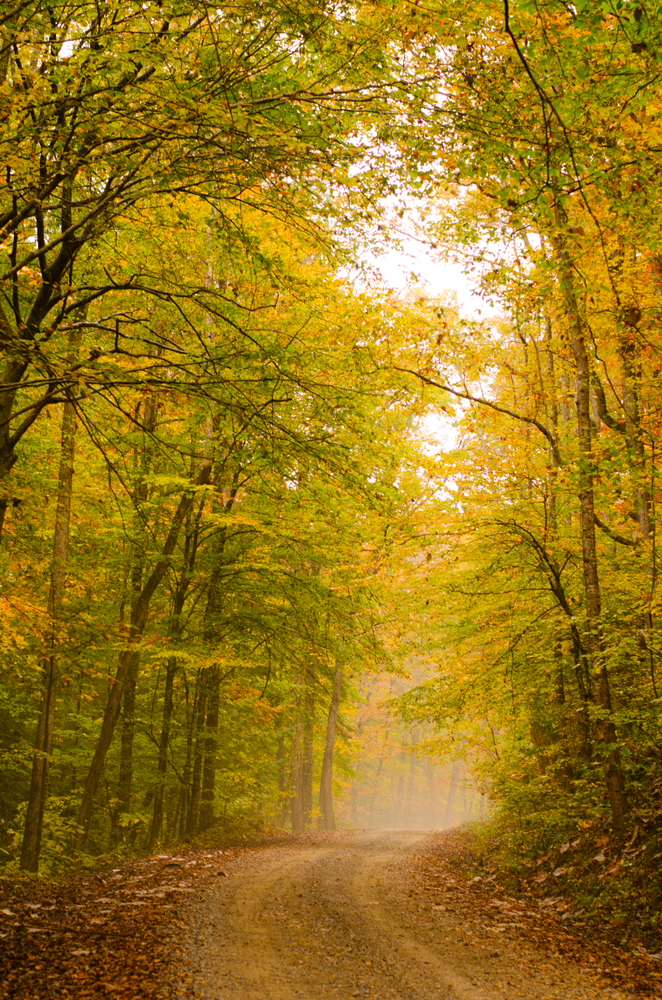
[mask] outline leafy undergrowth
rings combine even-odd
[[[430,896],[443,895],[444,901],[439,908],[450,909],[473,927],[476,934],[493,933],[496,941],[503,937],[528,942],[564,956],[601,974],[611,983],[641,996],[662,995],[662,966],[657,937],[654,945],[644,942],[642,933],[630,929],[625,933],[621,916],[610,915],[606,906],[594,908],[589,916],[580,895],[602,884],[601,873],[613,879],[619,879],[618,862],[623,866],[633,850],[625,842],[614,848],[609,868],[605,868],[609,848],[604,831],[584,830],[582,837],[541,857],[538,864],[514,864],[512,858],[505,855],[497,838],[486,835],[486,827],[445,831],[422,862],[418,875],[424,889]],[[639,885],[645,877],[642,861],[634,876],[629,868],[628,884]],[[598,833],[598,850],[606,860],[596,861],[595,837]],[[659,883],[659,871],[647,872]],[[593,865],[603,866],[598,872],[589,862],[593,851]],[[630,905],[635,912],[638,901],[634,897]],[[620,890],[616,895],[622,901]]]

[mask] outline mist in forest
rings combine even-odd
[[[484,818],[487,808],[487,798],[474,788],[464,763],[456,762],[449,766],[436,764],[428,758],[416,756],[415,751],[405,746],[390,759],[375,762],[360,761],[360,775],[347,789],[338,807],[338,815],[341,825],[362,829],[376,829],[439,830]]]
[[[464,761],[441,761],[431,756],[428,749],[433,735],[429,722],[422,726],[411,726],[402,721],[394,708],[394,700],[422,678],[418,669],[411,680],[401,677],[370,677],[363,681],[350,735],[346,736],[344,746],[336,756],[338,776],[344,785],[336,809],[339,826],[360,829],[444,829],[484,818],[489,808],[489,799],[476,788],[470,769]]]

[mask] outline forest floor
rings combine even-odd
[[[5,1000],[82,1000],[104,996],[119,1000],[193,1000],[310,1000],[357,997],[378,1000],[614,1000],[662,994],[662,966],[645,954],[632,955],[599,938],[595,929],[575,928],[557,909],[557,898],[510,897],[494,876],[476,876],[471,869],[466,838],[459,832],[356,831],[276,837],[258,846],[225,850],[199,847],[123,864],[111,870],[54,880],[0,879],[0,996]]]

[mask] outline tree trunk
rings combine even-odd
[[[59,621],[64,595],[68,552],[76,425],[76,416],[74,404],[68,401],[63,407],[58,488],[53,541],[53,550],[48,599],[48,615],[50,624],[49,649],[44,652],[42,663],[42,691],[24,833],[22,844],[20,865],[23,870],[38,872],[48,774],[52,749],[58,676],[58,657],[56,651],[58,640]],[[75,349],[79,347],[80,337],[78,333]]]
[[[187,725],[186,742],[186,757],[181,779],[180,800],[178,835],[180,839],[186,835],[190,805],[190,797],[192,781],[194,738],[195,734],[196,702],[195,696],[191,706],[189,694],[189,686],[184,672],[186,695],[186,721]]]
[[[641,377],[637,362],[638,345],[636,344],[634,330],[631,328],[621,336],[620,347],[622,374],[622,389],[625,420],[626,437],[634,481],[634,501],[640,533],[645,539],[651,534],[651,499],[649,486],[647,481],[645,448],[641,422],[640,385]]]
[[[412,819],[415,782],[416,757],[414,751],[414,747],[418,740],[418,730],[413,730],[411,737],[410,755],[409,764],[409,771],[406,801],[404,813],[404,827],[410,827]]]
[[[615,831],[622,832],[626,807],[622,769],[616,744],[616,729],[613,721],[608,672],[604,652],[601,619],[601,602],[595,529],[594,485],[591,421],[591,372],[579,310],[574,290],[573,273],[563,234],[557,237],[557,249],[560,266],[560,283],[569,329],[570,341],[577,377],[576,405],[579,448],[579,495],[584,589],[586,602],[587,635],[591,669],[593,698],[600,710],[596,727],[599,739],[602,744],[605,763],[605,780]],[[557,220],[562,226],[565,222],[560,206],[557,206]]]
[[[397,796],[395,806],[395,820],[398,829],[404,829],[404,824],[405,796],[404,789],[405,776],[404,769],[406,765],[406,756],[402,751],[398,758],[399,767],[398,774]]]
[[[275,716],[274,720],[274,724],[277,735],[277,749],[276,758],[278,777],[279,805],[279,815],[281,826],[285,823],[285,818],[284,808],[286,804],[287,796],[287,766],[283,725],[282,713],[278,712]]]
[[[162,725],[159,743],[159,748],[157,768],[158,774],[158,783],[155,790],[152,817],[149,836],[148,847],[150,852],[159,840],[163,823],[163,806],[164,790],[167,767],[167,757],[174,701],[174,679],[178,664],[176,656],[168,657],[165,680]]]
[[[165,576],[169,566],[170,558],[176,546],[181,527],[194,500],[194,493],[190,492],[181,498],[175,512],[169,533],[164,544],[161,556],[143,587],[132,611],[128,645],[120,655],[116,675],[112,684],[103,717],[101,730],[87,776],[83,792],[77,825],[77,830],[73,855],[77,862],[86,839],[92,812],[93,801],[107,752],[110,746],[119,714],[124,683],[138,653],[138,646],[146,625],[151,599]],[[205,463],[197,478],[196,485],[207,485],[210,478],[210,465]]]
[[[315,697],[313,684],[314,678],[312,671],[312,663],[309,663],[309,669],[306,673],[302,743],[301,793],[304,824],[305,829],[309,828],[312,820],[313,802],[313,749]]]
[[[140,652],[136,650],[127,671],[123,691],[120,754],[117,794],[117,806],[115,812],[115,840],[117,844],[123,839],[120,823],[121,815],[130,812],[133,769],[133,749],[135,725],[135,711],[136,689],[140,660]]]
[[[208,829],[214,822],[215,781],[217,766],[219,713],[220,705],[220,686],[221,680],[220,667],[216,665],[209,668],[207,684],[207,712],[205,725],[204,752],[201,799],[198,829],[202,831]]]
[[[200,785],[200,806],[195,828],[199,830],[206,830],[212,825],[214,817],[215,784],[218,748],[217,741],[219,720],[221,675],[219,666],[215,665],[206,670],[205,690],[206,694],[205,714],[200,720],[200,724],[205,728],[200,730],[201,749],[202,753]],[[213,568],[208,588],[204,622],[203,636],[205,644],[211,649],[216,646],[218,629],[218,619],[222,609],[220,582],[227,531],[223,526],[218,537]]]
[[[174,705],[174,680],[178,665],[177,656],[170,656],[167,662],[164,691],[164,699],[162,725],[159,742],[158,765],[158,781],[154,795],[153,811],[148,843],[150,851],[160,838],[163,822],[163,804],[171,723]],[[175,592],[169,630],[169,636],[172,643],[176,645],[181,635],[181,618],[196,558],[198,525],[202,508],[202,504],[194,527],[188,524],[185,538],[183,566]],[[181,794],[177,807],[181,806]]]
[[[28,367],[27,363],[9,360],[6,364],[0,384],[0,542],[2,538],[7,510],[12,500],[9,476],[17,457],[15,449],[17,443],[11,429],[11,418],[17,393],[17,389]],[[6,343],[13,343],[13,332],[8,323],[1,321],[5,318],[0,314],[0,331],[6,338]]]
[[[343,675],[343,664],[337,656],[336,660],[332,696],[327,722],[325,746],[321,773],[319,803],[320,807],[320,816],[318,822],[318,828],[322,830],[336,830],[334,811],[332,783],[333,773],[333,758],[336,726],[340,703]]]
[[[448,795],[446,805],[444,820],[444,829],[450,828],[453,823],[453,811],[457,784],[458,766],[457,762],[453,762],[449,782]]]
[[[135,711],[136,689],[140,659],[139,652],[132,660],[124,684],[122,710],[122,725],[116,813],[115,820],[117,842],[121,839],[119,820],[122,814],[130,812],[133,770],[133,751],[135,727]],[[134,520],[134,530],[137,538],[141,537],[142,527],[139,521],[140,506],[148,497],[147,475],[151,464],[151,436],[155,430],[158,410],[156,395],[151,394],[144,401],[143,426],[144,439],[141,451],[135,451],[135,463],[137,474],[134,499],[136,503],[137,515]],[[145,557],[144,545],[137,540],[134,545],[131,575],[131,595],[132,611],[140,596]],[[136,412],[136,422],[139,417],[139,406]]]
[[[207,669],[201,669],[198,673],[193,718],[193,735],[194,739],[193,762],[191,772],[191,781],[186,829],[188,835],[194,834],[197,829],[200,805],[204,752],[203,733],[206,716],[207,696],[207,685],[208,673]]]
[[[290,802],[292,832],[297,834],[303,833],[305,828],[302,789],[302,733],[303,729],[301,704],[299,702],[296,706],[296,716],[293,730],[292,741],[290,780],[291,791]]]
[[[371,829],[374,825],[374,810],[375,802],[379,789],[379,783],[383,765],[383,757],[380,757],[375,778],[375,785],[371,796],[369,810],[369,822]],[[388,733],[387,731],[385,739],[388,739]]]
[[[218,728],[219,724],[221,675],[220,667],[216,665],[209,668],[207,680],[207,710],[203,748],[200,807],[197,829],[202,830],[208,829],[214,822],[215,785],[218,760]],[[214,563],[208,591],[204,623],[204,640],[206,645],[213,649],[218,645],[219,621],[223,606],[223,592],[221,586],[225,548],[228,536],[227,528],[224,524],[218,533],[216,544]],[[223,503],[224,512],[230,514],[237,495],[240,470],[238,466],[235,470],[228,500]],[[211,441],[212,427],[210,422],[207,431],[207,438]]]

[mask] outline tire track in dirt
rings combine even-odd
[[[625,1000],[626,994],[614,990],[583,968],[544,954],[524,942],[500,941],[497,951],[493,939],[472,937],[461,917],[417,894],[414,870],[432,835],[419,832],[369,831],[305,837],[291,845],[270,848],[245,855],[234,864],[229,879],[214,883],[189,904],[186,915],[187,966],[177,990],[182,998],[196,994],[206,1000],[316,1000],[320,997],[433,1000],[618,1000]]]

